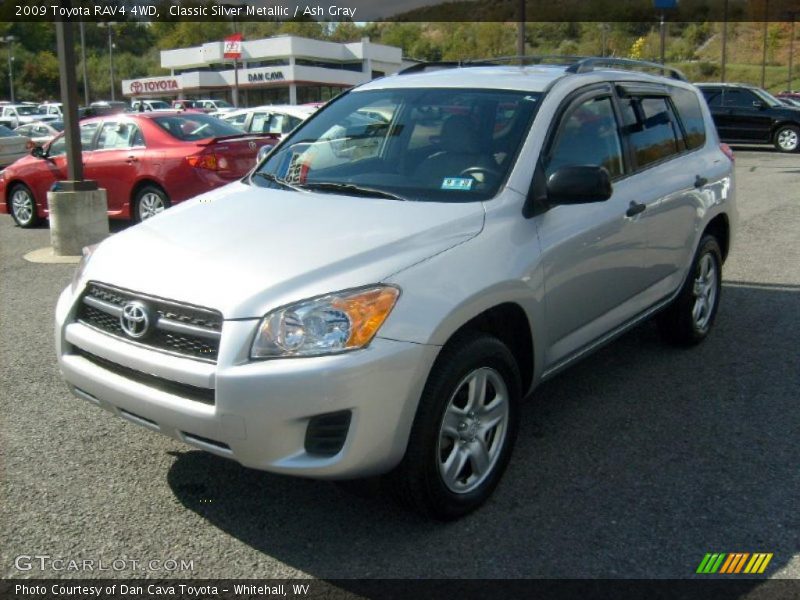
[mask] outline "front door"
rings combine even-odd
[[[635,299],[648,285],[643,262],[647,241],[646,228],[638,214],[629,215],[631,203],[638,200],[637,189],[625,175],[625,163],[611,88],[604,86],[599,90],[580,96],[571,103],[561,118],[552,141],[543,156],[543,166],[547,177],[560,167],[571,165],[593,165],[605,167],[611,175],[614,187],[612,198],[602,202],[554,206],[537,217],[537,228],[540,240],[547,298],[546,312],[547,364],[552,367],[606,332],[623,323],[639,311]]]

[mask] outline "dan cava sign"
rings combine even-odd
[[[232,59],[236,60],[241,58],[241,50],[243,37],[241,33],[237,33],[229,36],[224,39],[224,59]]]

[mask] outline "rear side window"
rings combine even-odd
[[[241,135],[242,131],[234,126],[219,119],[202,114],[192,114],[190,115],[160,116],[152,119],[156,124],[175,138],[182,141],[194,141],[208,138]]]
[[[623,114],[625,114],[626,128],[636,159],[637,166],[641,168],[666,159],[677,154],[684,149],[683,140],[677,129],[669,104],[664,97],[643,97],[622,99]]]
[[[689,90],[679,88],[675,88],[672,93],[672,98],[685,132],[686,144],[689,149],[694,149],[703,146],[706,140],[705,123],[701,107],[697,95]]]

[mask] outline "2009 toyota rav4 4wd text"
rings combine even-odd
[[[733,166],[730,151],[720,144],[702,94],[675,72],[653,76],[624,61],[585,59],[567,64],[499,65],[424,65],[362,85],[337,98],[294,131],[243,180],[188,201],[110,238],[87,255],[57,304],[56,335],[60,368],[75,394],[135,423],[255,469],[316,478],[351,479],[383,474],[403,501],[439,519],[457,518],[482,504],[493,491],[509,461],[520,420],[520,402],[543,381],[637,323],[655,315],[666,339],[692,345],[706,337],[714,322],[721,294],[721,273],[735,227]]]

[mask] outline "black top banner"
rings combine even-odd
[[[372,22],[377,21],[434,22],[510,22],[524,20],[528,22],[648,22],[662,18],[676,22],[718,21],[791,21],[800,18],[800,0],[558,0],[388,0],[231,0],[227,1],[157,0],[147,1],[105,0],[68,2],[56,0],[4,0],[0,6],[0,21],[19,22],[68,20],[73,21],[231,21],[235,22],[282,21]]]

